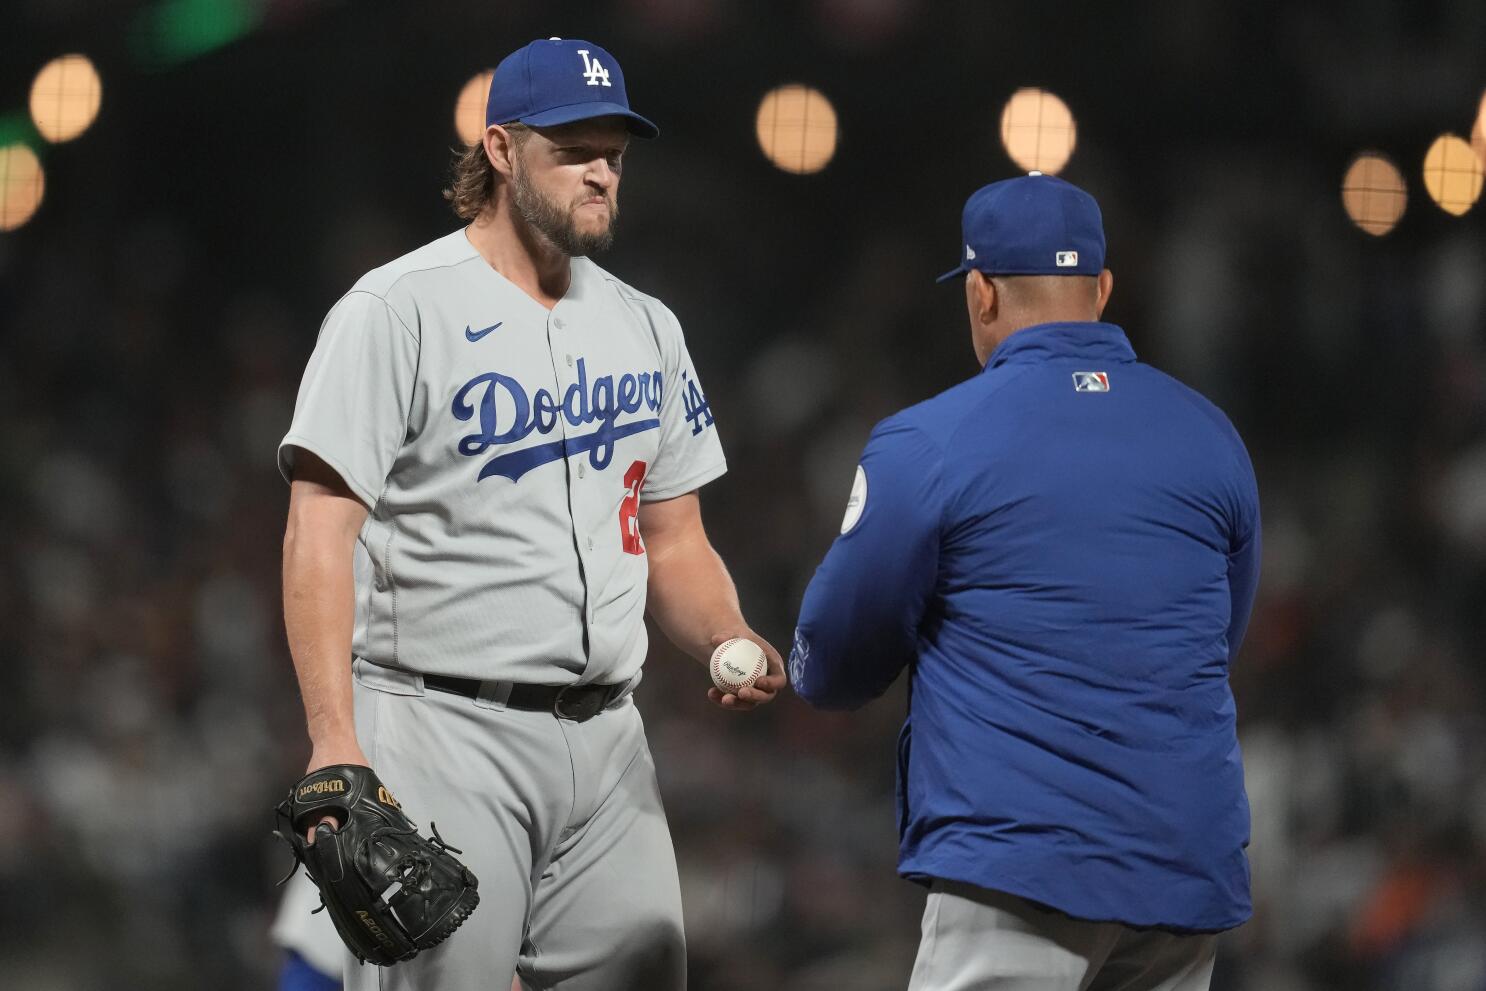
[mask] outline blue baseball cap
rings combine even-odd
[[[976,191],[966,202],[962,217],[963,247],[961,264],[938,279],[939,283],[968,273],[972,268],[988,275],[1098,275],[1104,266],[1106,244],[1099,207],[1091,195],[1064,180],[1035,171],[1025,176],[995,182]]]
[[[487,126],[517,122],[534,127],[554,126],[601,116],[625,117],[631,134],[649,139],[658,136],[658,126],[630,109],[620,65],[606,50],[588,41],[552,38],[534,41],[503,59],[494,71],[487,106]]]

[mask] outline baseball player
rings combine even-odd
[[[1245,447],[1225,416],[1201,396],[1138,360],[1120,327],[1099,320],[1112,290],[1100,210],[1088,194],[1061,179],[1034,173],[980,188],[964,206],[962,263],[943,278],[962,277],[980,375],[878,424],[865,447],[841,532],[806,591],[788,668],[795,691],[817,706],[851,708],[879,695],[908,666],[911,706],[898,744],[900,873],[930,888],[910,991],[1201,991],[1209,986],[1217,934],[1249,918],[1248,815],[1227,669],[1243,638],[1255,591],[1260,543],[1257,488]]]
[[[278,459],[292,491],[284,552],[285,621],[314,745],[309,767],[369,765],[425,831],[433,823],[479,880],[479,908],[448,941],[392,968],[347,966],[349,990],[503,988],[515,971],[528,989],[678,989],[685,984],[684,943],[675,859],[639,714],[630,698],[647,652],[646,611],[682,650],[705,661],[714,645],[736,636],[754,639],[769,655],[770,672],[750,689],[708,695],[724,709],[748,709],[771,700],[784,683],[781,659],[743,620],[733,584],[701,525],[697,489],[726,470],[712,415],[673,313],[588,260],[611,240],[627,143],[659,132],[630,108],[619,63],[592,42],[552,39],[533,42],[502,60],[491,83],[484,140],[460,159],[450,198],[468,225],[366,275],[331,310],[319,334]]]
[[[315,912],[320,905],[320,895],[306,872],[300,871],[287,882],[271,930],[272,941],[284,951],[277,983],[278,991],[340,991],[345,950],[327,912]]]

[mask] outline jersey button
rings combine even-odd
[[[572,355],[568,354],[566,357],[566,362],[569,367],[573,367],[574,361]]]
[[[580,461],[578,468],[578,476],[583,479],[586,475],[586,463]]]
[[[560,330],[564,328],[564,322],[559,318],[555,318],[553,321],[553,325],[555,328]]]
[[[590,537],[587,541],[587,548],[591,553],[594,549],[594,540]]]

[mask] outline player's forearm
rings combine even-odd
[[[350,659],[354,611],[353,549],[342,535],[291,521],[285,537],[283,560],[284,609],[286,633],[302,695],[310,738],[317,750],[332,750],[355,745]]]
[[[669,639],[690,656],[706,662],[713,649],[713,637],[721,633],[736,634],[746,629],[735,586],[722,560],[702,532],[651,552],[647,610]]]

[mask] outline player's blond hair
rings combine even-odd
[[[489,160],[482,143],[476,143],[456,150],[452,166],[452,183],[442,194],[457,215],[465,221],[474,221],[494,199],[496,186],[502,179]],[[518,122],[502,125],[510,133],[514,146],[518,151],[530,136],[530,130]]]

